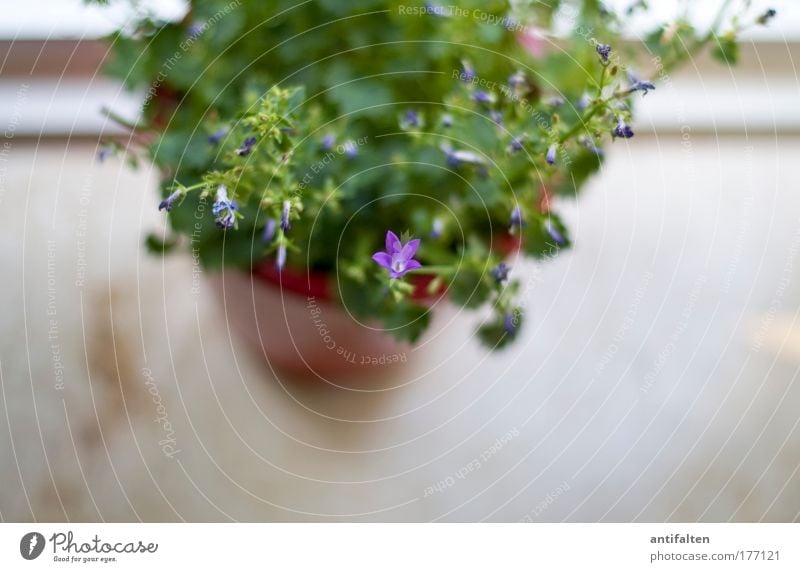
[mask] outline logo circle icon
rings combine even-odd
[[[40,556],[45,547],[45,538],[41,533],[35,532],[29,532],[23,536],[20,542],[20,552],[22,557],[27,560],[33,560]]]

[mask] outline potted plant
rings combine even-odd
[[[133,126],[149,157],[163,171],[161,210],[168,214],[169,229],[147,241],[158,252],[184,243],[207,270],[237,269],[218,275],[227,315],[282,369],[320,373],[405,361],[409,344],[417,343],[441,300],[469,309],[492,308],[477,332],[480,342],[495,350],[515,340],[525,315],[515,298],[520,285],[509,256],[549,258],[571,245],[568,231],[555,210],[559,197],[574,197],[602,163],[605,145],[633,137],[631,99],[656,89],[657,79],[709,44],[721,61],[735,62],[737,33],[752,23],[765,24],[775,13],[747,14],[748,3],[720,0],[718,15],[707,30],[694,29],[686,13],[652,31],[644,40],[645,51],[622,37],[630,22],[648,9],[644,1],[633,2],[622,14],[607,9],[599,0],[552,1],[462,0],[457,6],[378,0],[351,3],[332,0],[255,2],[193,1],[184,20],[165,23],[145,14],[113,35],[107,71],[146,93],[142,116]]]

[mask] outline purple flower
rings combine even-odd
[[[275,235],[277,224],[276,220],[273,218],[267,219],[267,221],[264,229],[262,233],[261,240],[266,243],[271,242]]]
[[[421,263],[413,258],[420,244],[420,239],[415,239],[408,241],[404,246],[398,237],[390,230],[386,233],[385,246],[385,251],[380,251],[373,254],[372,258],[376,263],[385,268],[389,269],[391,278],[394,279],[401,277],[408,271],[422,267]]]
[[[523,149],[523,145],[522,136],[518,137],[512,137],[511,141],[509,145],[508,149],[511,153],[520,151]]]
[[[508,78],[507,82],[510,87],[514,89],[520,88],[526,85],[527,81],[524,72],[520,71],[517,71]]]
[[[447,9],[443,6],[433,2],[425,2],[426,13],[438,17],[448,17]]]
[[[505,315],[503,328],[508,335],[513,337],[517,332],[518,326],[518,322],[517,318],[514,313],[510,312]]]
[[[256,137],[251,137],[245,139],[241,147],[236,150],[237,155],[243,157],[249,154],[252,150],[256,142]]]
[[[546,161],[550,166],[556,164],[557,152],[558,145],[554,143],[550,145],[546,154]]]
[[[356,145],[354,141],[348,139],[343,145],[342,149],[347,158],[352,159],[358,156],[358,150]]]
[[[563,236],[555,226],[550,219],[544,222],[544,227],[547,233],[558,246],[562,246],[567,242]]]
[[[286,262],[287,254],[287,249],[285,244],[281,243],[278,247],[276,261],[276,267],[278,271],[282,271],[285,266]]]
[[[525,225],[519,205],[512,210],[510,217],[509,224],[509,228],[520,228]]]
[[[228,128],[222,128],[208,136],[208,140],[209,144],[214,145],[218,145],[228,132]]]
[[[583,94],[579,100],[575,103],[576,108],[581,111],[585,110],[591,102],[591,97],[587,94]]]
[[[442,219],[437,217],[432,222],[432,228],[430,234],[431,238],[438,239],[442,235],[444,228],[444,223]]]
[[[489,104],[494,102],[494,96],[490,93],[482,90],[474,91],[473,97],[472,95],[473,100],[479,103]]]
[[[165,199],[161,201],[158,207],[158,211],[165,210],[169,213],[177,200],[181,199],[183,195],[182,190],[176,190]]]
[[[498,284],[503,282],[503,281],[507,280],[510,268],[505,262],[501,262],[490,271],[494,279]]]
[[[212,206],[212,213],[215,218],[215,222],[218,227],[226,229],[232,228],[235,224],[235,213],[238,209],[236,202],[229,199],[225,185],[220,185],[217,190],[216,199]]]
[[[460,76],[464,82],[471,82],[476,77],[476,73],[469,62],[463,59],[462,64],[462,72]]]
[[[640,80],[634,72],[629,70],[628,74],[628,78],[631,83],[631,85],[627,92],[643,91],[642,95],[645,96],[649,90],[655,90],[656,86],[652,83],[648,81],[644,81]]]
[[[332,134],[328,134],[323,137],[321,142],[321,146],[323,150],[328,151],[332,150],[335,144],[335,136]]]
[[[419,115],[416,110],[410,109],[405,112],[405,113],[401,122],[401,128],[420,127],[420,119]]]
[[[490,116],[493,122],[497,124],[502,126],[503,122],[503,116],[501,112],[496,110],[492,110],[494,111],[490,111]]]
[[[548,98],[545,103],[552,107],[559,107],[565,103],[565,99],[559,95],[555,95]]]
[[[291,208],[291,202],[288,200],[284,200],[282,205],[281,218],[281,227],[284,231],[288,231],[291,227],[290,220],[289,220]]]
[[[114,147],[110,145],[106,145],[99,150],[97,155],[97,159],[102,163],[109,157],[114,154]]]
[[[596,145],[592,138],[588,137],[582,137],[580,140],[581,144],[587,149],[592,152],[599,157],[603,157],[605,152],[601,148]]]
[[[453,118],[451,114],[444,114],[441,119],[441,123],[443,127],[448,128],[452,126],[453,124]]]
[[[442,146],[441,148],[444,152],[446,156],[446,161],[448,165],[455,168],[459,167],[464,163],[480,166],[485,166],[485,160],[479,155],[471,151],[463,150],[454,150],[448,146]]]
[[[634,133],[630,126],[626,124],[622,118],[619,118],[617,126],[613,129],[613,134],[615,137],[626,138],[630,138],[634,136]]]
[[[187,35],[190,39],[194,39],[198,37],[203,34],[206,28],[207,24],[206,22],[201,22],[197,23],[194,23],[189,26],[187,30]]]
[[[607,44],[597,43],[596,50],[601,59],[604,64],[608,64],[609,60],[610,53],[612,50],[611,46]]]

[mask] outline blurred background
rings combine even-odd
[[[521,340],[506,351],[488,355],[470,335],[478,317],[453,310],[440,313],[433,334],[410,355],[408,367],[353,390],[277,378],[260,358],[239,346],[206,279],[196,289],[189,254],[154,257],[142,248],[145,234],[165,224],[156,207],[158,173],[145,164],[136,169],[119,158],[98,161],[99,141],[116,129],[100,111],[104,105],[130,117],[142,98],[97,74],[108,48],[97,39],[126,20],[123,9],[101,10],[68,0],[32,0],[6,11],[0,25],[0,222],[3,310],[0,325],[0,518],[4,521],[180,521],[274,520],[461,521],[795,521],[800,519],[800,369],[798,253],[800,245],[800,84],[795,63],[800,57],[800,6],[788,0],[759,4],[779,10],[771,27],[747,36],[737,68],[722,67],[703,55],[640,101],[636,139],[616,141],[602,169],[579,200],[559,205],[574,233],[574,249],[547,263],[512,262],[524,274],[524,302],[529,318]],[[182,2],[158,2],[164,17],[182,17]],[[659,2],[667,17],[679,2]]]

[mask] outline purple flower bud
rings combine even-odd
[[[208,136],[208,140],[209,144],[214,145],[218,145],[228,132],[228,129],[223,127],[215,132]]]
[[[321,146],[323,150],[328,151],[332,150],[335,144],[335,136],[332,134],[328,134],[323,137],[321,142]]]
[[[441,119],[441,123],[443,127],[448,128],[452,126],[453,124],[453,118],[451,114],[444,114]]]
[[[285,244],[281,243],[278,247],[276,261],[276,267],[278,271],[282,271],[285,266],[287,257],[287,249]]]
[[[493,121],[498,125],[502,125],[503,123],[503,116],[501,112],[496,110],[492,110],[491,112],[490,110],[490,116],[492,120]]]
[[[617,126],[613,129],[613,134],[615,137],[626,138],[630,138],[634,136],[634,133],[630,126],[627,125],[622,118],[619,118]]]
[[[527,80],[525,74],[520,70],[508,77],[507,83],[511,88],[516,89],[524,86],[527,84]]]
[[[462,62],[462,72],[460,76],[463,82],[472,82],[476,76],[476,74],[474,70],[468,61],[464,60]]]
[[[597,43],[596,50],[601,59],[604,64],[608,64],[609,60],[610,53],[612,50],[611,46],[607,44]]]
[[[518,321],[514,313],[509,312],[505,315],[504,319],[504,323],[503,327],[505,332],[510,336],[515,336],[517,332],[518,326]]]
[[[493,103],[495,99],[492,94],[482,90],[478,90],[474,92],[472,97],[475,102],[486,104]]]
[[[190,39],[194,39],[198,37],[203,34],[206,28],[207,24],[206,22],[197,22],[190,25],[187,29],[187,35]]]
[[[98,161],[102,163],[109,157],[114,154],[114,147],[110,145],[107,145],[99,149],[97,156]]]
[[[453,150],[451,147],[443,145],[441,148],[444,152],[446,156],[446,161],[449,166],[454,167],[458,167],[465,163],[478,166],[485,166],[485,160],[479,155],[473,152],[465,150]]]
[[[288,200],[284,200],[282,205],[281,218],[281,227],[284,231],[288,231],[291,227],[290,221],[289,219],[291,207],[291,202]]]
[[[252,150],[256,142],[255,136],[250,138],[246,138],[243,143],[241,147],[236,150],[237,155],[243,157],[249,154]]]
[[[556,162],[558,145],[554,143],[550,145],[546,154],[546,162],[550,165],[554,165]]]
[[[344,143],[342,148],[345,155],[350,159],[357,157],[358,153],[357,147],[354,141],[349,140]]]
[[[563,236],[555,226],[550,219],[544,222],[544,227],[546,231],[553,241],[559,246],[563,246],[567,242]]]
[[[522,137],[513,137],[509,145],[508,150],[512,153],[520,151],[523,149],[523,144]]]
[[[526,223],[524,223],[520,207],[518,206],[512,210],[510,217],[509,224],[509,228],[521,228]]]
[[[431,238],[436,239],[440,238],[443,232],[444,228],[444,223],[442,219],[437,217],[432,222],[432,228],[430,234]]]
[[[581,111],[585,110],[589,106],[591,99],[588,94],[583,94],[579,100],[577,101],[575,105],[578,110]]]
[[[558,107],[562,106],[565,102],[565,100],[562,96],[558,95],[554,95],[547,99],[546,104],[552,107]]]
[[[401,128],[420,127],[420,119],[418,114],[416,110],[410,109],[405,112],[405,113],[401,122]]]
[[[183,196],[183,192],[180,190],[176,190],[165,199],[161,201],[158,207],[158,211],[165,210],[170,212],[175,203],[179,199]]]
[[[449,15],[446,7],[433,2],[425,2],[426,13],[438,17],[446,17]]]
[[[229,229],[235,226],[236,217],[235,213],[238,209],[236,202],[229,199],[225,185],[220,185],[217,190],[216,199],[212,206],[212,213],[215,218],[215,222],[218,227],[225,229]]]
[[[276,220],[270,217],[266,222],[261,238],[262,242],[266,243],[271,242],[275,235],[277,224]]]
[[[490,271],[495,281],[499,284],[507,280],[510,268],[505,262],[501,262]]]

